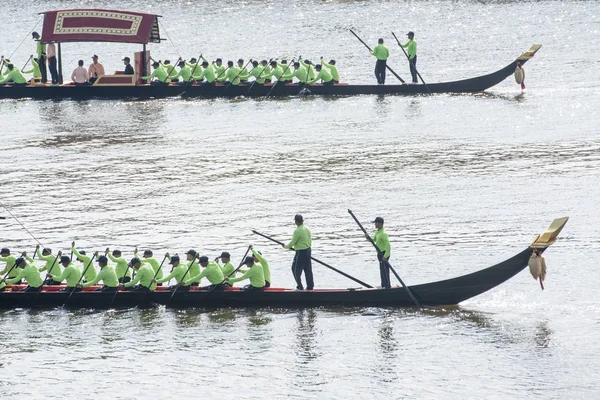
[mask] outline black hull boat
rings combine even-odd
[[[0,99],[20,99],[24,98],[39,99],[144,99],[179,97],[220,98],[248,97],[252,98],[263,97],[289,97],[302,95],[311,96],[345,96],[368,95],[413,95],[439,93],[475,93],[484,91],[500,83],[514,73],[518,64],[522,65],[535,55],[542,45],[532,45],[530,49],[520,55],[517,59],[498,71],[474,78],[448,82],[424,84],[370,85],[342,84],[328,85],[315,84],[311,85],[299,84],[251,84],[230,85],[226,83],[219,83],[212,85],[191,84],[187,85],[175,84],[164,85],[136,84],[131,80],[129,84],[116,84],[123,76],[103,76],[93,86],[75,86],[71,84],[57,85],[0,86]]]
[[[262,292],[247,292],[234,288],[220,292],[216,291],[210,292],[202,290],[176,291],[174,295],[171,290],[160,288],[154,292],[121,291],[117,293],[88,291],[69,293],[57,291],[58,287],[47,287],[40,293],[9,291],[0,293],[0,307],[5,309],[41,307],[58,307],[102,309],[112,308],[149,307],[160,305],[177,308],[196,307],[216,308],[221,307],[271,307],[294,308],[329,306],[360,307],[410,307],[415,305],[404,288],[378,289],[353,288],[347,289],[320,289],[312,291],[300,291],[278,288],[269,288]],[[481,294],[501,284],[525,269],[534,250],[543,251],[555,241],[568,219],[568,217],[554,220],[548,229],[534,240],[530,247],[516,255],[500,263],[473,273],[450,279],[425,284],[410,286],[409,289],[423,306],[455,305]]]

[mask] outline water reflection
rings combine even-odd
[[[302,364],[307,364],[319,357],[320,352],[316,346],[315,340],[317,336],[317,332],[315,330],[315,326],[317,318],[315,310],[311,309],[302,309],[297,312],[296,348],[296,352],[298,357],[298,362]]]

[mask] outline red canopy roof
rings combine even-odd
[[[158,22],[158,15],[124,11],[95,9],[74,9],[70,10],[45,11],[41,41],[46,43],[53,42],[113,42],[146,44],[150,42],[160,43],[160,36]]]

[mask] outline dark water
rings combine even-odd
[[[428,312],[379,309],[138,310],[84,311],[13,310],[0,312],[0,390],[6,398],[220,398],[438,398],[589,399],[598,398],[600,303],[597,294],[600,229],[598,202],[600,69],[599,8],[597,2],[427,2],[301,1],[191,2],[127,3],[127,9],[159,13],[170,41],[149,47],[155,58],[193,57],[202,52],[209,58],[319,57],[336,58],[344,81],[371,83],[373,61],[347,29],[352,28],[370,44],[385,36],[392,53],[390,64],[406,79],[409,70],[390,33],[414,30],[419,44],[420,73],[430,82],[470,77],[498,70],[535,42],[545,45],[528,65],[524,94],[511,78],[484,94],[411,97],[294,98],[282,100],[36,101],[0,101],[1,200],[44,246],[66,249],[73,239],[84,249],[121,248],[128,258],[134,247],[182,253],[191,247],[213,257],[226,249],[238,261],[249,243],[261,249],[271,262],[274,285],[291,287],[290,254],[249,232],[253,228],[287,241],[293,230],[292,215],[301,211],[313,233],[313,255],[371,284],[379,284],[374,253],[346,211],[350,207],[363,222],[383,215],[392,241],[392,261],[406,283],[413,284],[457,276],[491,265],[518,253],[556,217],[571,216],[558,242],[545,253],[550,272],[543,293],[526,271],[492,291],[452,309]],[[0,52],[24,63],[34,49],[28,35],[43,10],[77,7],[123,8],[121,4],[106,2],[9,2]],[[120,58],[139,48],[127,45],[65,44],[65,69],[97,52],[108,71],[120,68]],[[0,220],[0,243],[13,249],[33,251],[36,242],[13,219]],[[317,287],[350,287],[355,283],[315,265]]]

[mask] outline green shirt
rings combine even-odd
[[[162,283],[167,282],[174,278],[178,284],[182,279],[187,270],[187,266],[184,264],[180,263],[175,267],[173,268],[170,274],[165,277],[161,279],[157,279],[157,283]]]
[[[307,72],[305,68],[301,66],[296,70],[293,73],[290,71],[286,74],[282,76],[282,80],[292,80],[293,78],[297,78],[299,82],[304,83],[307,81],[308,76]]]
[[[182,278],[185,282],[185,280],[198,275],[200,274],[200,264],[199,264],[197,259],[188,262],[185,266],[185,271],[189,271]],[[191,264],[191,269],[190,267]]]
[[[221,284],[224,280],[224,276],[220,266],[214,261],[209,261],[208,265],[204,269],[201,273],[197,275],[193,275],[191,279],[185,281],[185,285],[187,286],[195,282],[200,282],[203,277],[207,278],[211,284]]]
[[[61,266],[57,257],[51,255],[43,256],[38,248],[37,253],[39,259],[47,263],[43,267],[39,269],[39,272],[47,271],[48,274],[59,275],[63,272]]]
[[[57,282],[62,282],[66,280],[67,287],[75,287],[78,282],[80,281],[81,277],[81,270],[72,263],[70,263],[59,276],[52,275],[52,279]]]
[[[313,79],[315,78],[315,73],[314,66],[305,62],[301,59],[299,61],[302,66],[307,70],[308,74],[308,78],[312,80]]]
[[[225,80],[226,79],[225,74],[226,67],[223,65],[212,64],[212,67],[214,71],[217,81],[221,82]]]
[[[248,75],[251,77],[255,77],[256,81],[256,83],[260,84],[264,84],[265,82],[266,76],[265,72],[267,68],[266,67],[259,64],[257,67],[252,68]]]
[[[410,39],[406,44],[402,45],[402,47],[407,48],[407,52],[410,59],[412,60],[417,54],[417,43],[414,39]]]
[[[43,53],[45,56],[46,50],[46,44],[41,42],[41,40],[36,40],[36,50],[37,58],[40,59]]]
[[[87,282],[95,279],[97,274],[94,266],[91,257],[79,253],[76,248],[71,249],[77,258],[83,260],[82,266],[82,270],[84,273],[84,278]]]
[[[7,284],[13,284],[23,279],[32,287],[37,288],[42,286],[43,282],[40,276],[39,272],[35,266],[28,264],[23,268],[14,268],[18,270],[17,274],[14,278],[5,280]]]
[[[307,249],[311,247],[311,234],[308,228],[303,224],[297,227],[294,232],[291,241],[284,247],[288,249],[293,248],[295,250],[303,250]]]
[[[41,71],[39,65],[36,61],[32,59],[31,61],[32,65],[32,69],[25,71],[23,71],[24,74],[33,73],[33,77],[36,78],[41,78]]]
[[[177,72],[175,68],[176,67],[175,64],[166,64],[160,63],[160,65],[165,71],[170,79],[175,79],[175,77],[177,74]]]
[[[373,49],[374,50],[370,53],[378,59],[376,60],[387,60],[389,56],[389,52],[388,48],[384,45],[383,44],[379,44]]]
[[[216,79],[215,72],[213,68],[209,65],[208,67],[204,68],[199,76],[194,76],[195,81],[196,80],[201,81],[204,79],[209,83],[213,83]]]
[[[232,85],[237,85],[241,82],[239,76],[241,72],[239,68],[235,67],[230,67],[225,74],[225,77],[227,81],[231,82]]]
[[[326,63],[322,58],[321,60],[321,64],[329,69],[329,71],[333,79],[334,80],[338,82],[340,81],[339,74],[336,66],[335,65]]]
[[[146,258],[140,258],[140,259],[143,263],[147,263],[151,265],[156,275],[156,279],[161,279],[163,276],[163,270],[160,265],[158,261],[153,257],[150,257]],[[135,254],[134,252],[134,257],[138,257],[136,252]]]
[[[125,276],[131,277],[131,268],[128,267],[128,262],[122,257],[115,257],[110,253],[106,254],[110,260],[116,264],[115,272],[116,272],[118,278],[120,279],[124,277]]]
[[[390,253],[390,244],[388,235],[384,230],[383,228],[377,230],[373,238],[374,241],[378,248],[383,252],[385,257],[389,259]]]
[[[246,67],[244,65],[242,68],[241,66],[241,71],[239,77],[241,81],[247,81],[249,77],[249,73]]]
[[[283,64],[278,62],[277,64],[280,69],[282,70],[282,75],[277,79],[283,82],[287,81],[291,81],[291,78],[288,76],[290,75],[292,70],[292,66],[289,64]]]
[[[95,285],[101,281],[102,281],[105,286],[112,287],[118,287],[119,285],[117,276],[113,267],[109,265],[102,267],[94,279],[83,284],[83,287],[87,287]]]
[[[225,278],[226,277],[234,278],[236,277],[236,273],[233,272],[236,270],[236,269],[234,265],[230,262],[226,262],[221,268],[222,272]]]
[[[250,284],[251,286],[260,288],[265,286],[265,279],[264,275],[263,270],[260,264],[254,263],[251,268],[247,271],[241,276],[237,278],[229,279],[229,282],[232,283],[238,282],[246,279],[250,279]]]
[[[4,275],[10,271],[10,272],[8,276],[10,278],[16,277],[19,272],[17,267],[13,268],[12,268],[15,263],[16,259],[17,258],[11,255],[6,256],[8,257],[1,257],[0,255],[0,261],[5,262],[6,262],[5,268],[1,271],[0,272],[0,276],[4,278]]]
[[[17,84],[23,84],[27,82],[26,78],[25,78],[21,72],[21,71],[16,68],[13,68],[5,77],[4,79],[0,80],[0,84],[3,84],[9,82],[13,82]]]
[[[159,67],[155,68],[151,75],[142,77],[142,79],[148,79],[157,78],[158,81],[165,83],[168,81],[168,76],[167,71],[163,68],[159,66]]]
[[[151,265],[146,263],[142,263],[140,267],[136,271],[135,277],[129,282],[124,284],[125,287],[131,287],[139,282],[142,287],[150,288],[152,284],[152,280],[154,277],[154,272]]]
[[[278,79],[276,80],[280,80],[280,79],[283,74],[283,72],[281,68],[277,66],[277,67],[272,68],[270,71],[269,70],[265,77],[268,79],[272,79],[274,77]]]
[[[270,282],[271,282],[270,268],[266,259],[257,251],[253,249],[252,248],[252,253],[256,259],[258,259],[259,262],[262,267],[265,281]]]
[[[192,74],[191,73],[191,68],[188,66],[183,66],[185,67],[181,67],[177,74],[172,78],[177,80],[180,76],[182,78],[184,82],[189,82],[191,79]]]
[[[324,83],[329,82],[333,79],[331,74],[326,69],[322,68],[315,77],[315,78],[311,80],[307,83],[312,84],[321,79]]]

